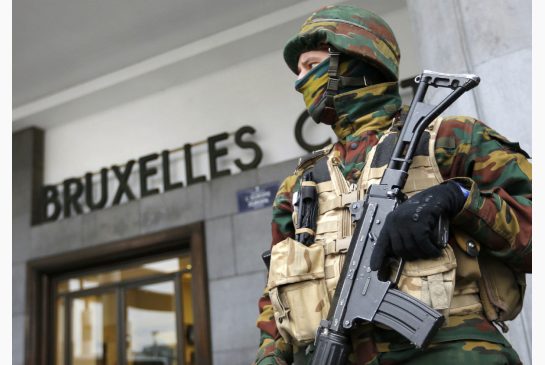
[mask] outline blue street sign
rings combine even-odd
[[[273,182],[238,191],[237,193],[238,209],[240,213],[258,209],[267,208],[271,207],[275,197],[277,191],[279,187],[279,182]]]

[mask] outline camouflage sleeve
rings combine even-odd
[[[292,351],[291,346],[287,345],[279,334],[275,323],[273,310],[266,287],[259,301],[259,315],[257,321],[257,326],[260,330],[261,335],[260,344],[256,360],[256,365],[267,365],[271,364],[278,365],[291,363],[292,355]],[[297,175],[292,175],[284,180],[277,193],[273,204],[272,225],[271,223],[272,235],[272,246],[288,237],[294,237],[295,229],[293,225],[292,218],[293,207],[292,202],[292,193],[297,182]]]
[[[286,365],[291,364],[293,360],[291,347],[280,337],[274,338],[266,333],[262,332],[260,342],[260,344],[254,364],[257,365]]]
[[[454,225],[470,234],[493,255],[499,258],[518,271],[531,272],[531,224],[532,220],[531,197],[531,165],[528,160],[529,156],[515,143],[510,142],[504,137],[480,121],[465,117],[447,118],[440,126],[435,146],[436,157],[442,176],[446,179],[453,179],[465,186],[470,192],[464,208],[453,220]]]

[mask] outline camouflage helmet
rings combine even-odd
[[[375,66],[390,80],[398,80],[398,68],[400,57],[400,53],[398,45],[392,30],[384,20],[370,11],[347,5],[334,5],[321,8],[311,15],[302,26],[298,34],[288,41],[284,49],[284,59],[291,70],[297,74],[297,65],[300,54],[313,49],[319,49],[321,44],[326,43],[341,52],[364,60]]]

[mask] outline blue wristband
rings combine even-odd
[[[453,182],[459,187],[463,194],[466,199],[467,199],[470,193],[470,191],[468,190],[459,183],[455,181],[451,181]]]

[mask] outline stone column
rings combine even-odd
[[[43,163],[44,135],[43,131],[37,128],[29,128],[13,134],[12,139],[12,347],[13,365],[23,365],[25,352],[25,329],[30,325],[25,311],[26,305],[26,262],[29,256],[31,236],[30,235],[31,225],[39,220],[39,212],[36,198],[43,181]]]
[[[483,0],[479,1],[465,0],[443,0],[439,1],[419,0],[407,0],[408,6],[423,68],[448,73],[473,73],[481,76],[481,83],[470,95],[466,95],[448,110],[444,115],[468,115],[477,117],[512,141],[517,141],[530,155],[532,151],[531,138],[531,85],[532,81],[531,64],[531,19],[532,5],[530,0]],[[526,293],[524,309],[517,319],[508,324],[511,329],[506,335],[519,354],[524,364],[531,364],[531,275],[527,275],[528,288]]]
[[[525,150],[531,154],[531,86],[532,82],[531,63],[531,0],[484,0],[480,1],[464,0],[445,0],[439,1],[417,0],[408,0],[408,6],[423,68],[442,72],[457,73],[469,72],[481,76],[481,83],[470,98],[465,96],[462,102],[452,106],[448,113],[476,116],[512,141],[518,141]]]

